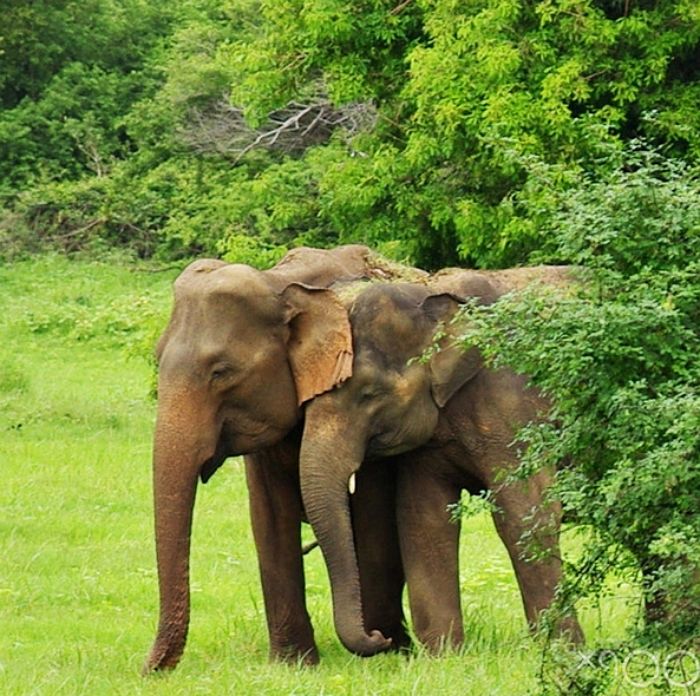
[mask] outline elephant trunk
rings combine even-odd
[[[380,631],[372,630],[368,633],[364,627],[358,562],[355,548],[348,493],[348,483],[350,476],[359,468],[363,457],[354,451],[352,445],[343,441],[340,435],[317,433],[307,412],[307,420],[300,456],[300,473],[302,493],[305,510],[325,559],[331,586],[335,630],[342,643],[350,651],[361,656],[369,656],[388,649],[392,640],[384,637]]]
[[[201,441],[185,445],[182,435],[196,430],[180,409],[159,407],[154,443],[153,464],[153,479],[156,549],[160,599],[159,622],[156,637],[143,669],[144,673],[156,670],[171,669],[176,666],[184,650],[188,630],[190,607],[189,572],[190,537],[198,474],[210,453]]]

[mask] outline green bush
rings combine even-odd
[[[283,2],[189,0],[168,11],[146,0],[91,0],[83,17],[75,2],[36,3],[28,10],[13,0],[8,8],[10,23],[2,31],[6,72],[17,79],[0,81],[0,193],[6,209],[0,227],[20,218],[2,244],[5,257],[28,241],[26,231],[70,249],[97,237],[113,245],[134,245],[142,255],[182,256],[191,253],[214,253],[242,234],[260,239],[261,248],[299,243],[322,245],[358,241],[397,248],[397,253],[429,269],[458,263],[492,268],[519,263],[547,243],[548,211],[580,176],[605,177],[612,157],[640,135],[691,165],[700,155],[698,108],[700,25],[696,3],[682,0],[641,4],[593,0],[548,0],[532,4],[511,0],[487,0],[458,4],[446,0]],[[89,199],[105,190],[109,210],[103,213]],[[286,118],[286,137],[274,132]],[[549,178],[547,188],[539,184],[544,167]],[[294,123],[294,116],[304,112],[309,120]]]
[[[490,307],[469,307],[465,314],[468,328],[463,337],[464,346],[478,344],[493,363],[514,366],[548,394],[554,404],[546,424],[525,428],[520,437],[528,446],[521,472],[546,464],[569,462],[558,472],[556,490],[569,521],[590,531],[582,556],[568,568],[562,602],[605,592],[605,580],[612,571],[640,582],[645,602],[645,622],[640,630],[640,639],[683,644],[700,641],[700,348],[700,177],[686,166],[647,151],[634,151],[602,181],[582,178],[550,218],[549,250],[538,252],[537,260],[566,261],[579,266],[580,286],[568,293],[534,290],[507,297]]]

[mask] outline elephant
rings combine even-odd
[[[371,254],[367,246],[351,245],[327,251],[304,248],[293,250],[273,268],[263,272],[246,265],[210,260],[193,261],[175,280],[172,316],[155,349],[158,365],[158,399],[153,451],[153,476],[155,533],[160,602],[158,630],[143,671],[174,668],[184,651],[189,621],[189,558],[192,515],[198,479],[205,484],[227,457],[244,454],[252,525],[258,557],[272,658],[316,663],[319,658],[305,602],[300,530],[303,513],[297,468],[304,404],[348,378],[352,357],[350,328],[345,310],[327,286],[370,278],[391,279],[392,268]],[[367,471],[366,495],[353,503],[353,521],[360,559],[360,577],[367,580],[354,586],[355,601],[364,603],[368,623],[377,625],[399,647],[407,642],[401,603],[403,576],[394,517],[384,503],[392,498],[394,482],[390,473]],[[363,632],[348,645],[359,654],[372,653],[379,636]]]
[[[543,396],[527,384],[527,379],[508,369],[487,369],[476,347],[464,352],[449,341],[456,328],[448,323],[466,297],[488,305],[507,292],[538,281],[566,288],[569,274],[565,267],[539,267],[490,272],[458,271],[439,273],[423,283],[373,284],[345,304],[353,334],[353,374],[341,384],[314,399],[306,410],[300,457],[301,486],[304,506],[327,564],[335,602],[346,608],[344,620],[335,622],[339,638],[362,630],[362,611],[349,587],[357,575],[348,502],[362,490],[356,474],[392,463],[398,473],[396,508],[401,551],[415,636],[434,653],[449,645],[459,646],[464,638],[458,583],[459,525],[451,521],[447,506],[458,501],[461,490],[491,491],[496,507],[492,518],[509,555],[516,575],[529,627],[536,629],[540,612],[552,604],[561,576],[561,562],[558,546],[561,506],[544,498],[554,472],[544,468],[525,480],[513,482],[505,477],[518,466],[518,453],[513,443],[518,426],[541,417],[549,406]],[[557,630],[574,642],[583,640],[582,630],[573,614],[560,621]],[[519,543],[525,533],[548,553],[533,561],[524,560]],[[433,345],[435,331],[444,326],[443,348],[426,361],[414,360]]]

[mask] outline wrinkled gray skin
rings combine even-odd
[[[344,631],[355,632],[362,621],[361,611],[347,587],[357,578],[357,560],[353,553],[349,508],[349,481],[353,472],[381,468],[389,460],[398,467],[397,520],[412,616],[417,637],[434,652],[446,644],[459,645],[464,640],[458,580],[458,525],[450,521],[447,506],[458,501],[462,488],[472,492],[490,489],[498,509],[493,516],[496,528],[509,553],[517,577],[529,626],[536,627],[540,612],[551,604],[561,573],[558,546],[560,506],[542,501],[544,492],[551,482],[552,472],[543,470],[522,483],[503,483],[503,474],[517,467],[517,456],[512,444],[517,427],[539,417],[547,406],[537,392],[527,388],[525,379],[508,370],[486,370],[476,349],[464,353],[451,346],[433,356],[428,363],[408,362],[429,348],[439,322],[449,321],[463,298],[472,297],[489,304],[504,293],[538,279],[556,285],[566,284],[566,270],[552,267],[494,272],[465,271],[439,274],[428,284],[374,285],[348,305],[354,344],[353,375],[336,389],[316,398],[307,410],[301,452],[301,480],[304,505],[328,566],[335,605],[345,608],[343,617],[336,616],[336,628],[342,640]],[[552,554],[541,560],[526,563],[517,541],[527,532]],[[558,628],[576,642],[583,638],[576,619],[570,616]],[[348,607],[355,605],[348,624]]]
[[[330,251],[299,249],[292,251],[275,268],[262,272],[247,266],[208,260],[192,263],[175,281],[172,317],[158,345],[158,405],[153,454],[155,529],[161,613],[156,637],[143,671],[175,667],[184,650],[189,620],[189,557],[192,514],[198,478],[205,482],[228,456],[245,454],[252,524],[258,555],[272,657],[314,663],[319,659],[305,602],[300,526],[303,515],[298,476],[299,427],[304,403],[340,383],[351,370],[351,337],[346,312],[328,288],[333,282],[390,275],[373,261],[366,247],[349,246]],[[358,542],[362,591],[358,579],[353,588],[353,606],[364,604],[367,622],[379,628],[398,645],[406,643],[401,604],[403,577],[393,514],[385,503],[393,498],[394,481],[391,472],[368,472],[366,495],[353,503],[353,523]],[[374,652],[377,644],[388,645],[382,636],[366,633],[363,626],[348,646],[361,654]]]

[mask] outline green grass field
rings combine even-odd
[[[437,659],[420,654],[359,659],[343,651],[332,629],[327,577],[318,550],[307,557],[308,599],[322,658],[321,667],[308,669],[269,664],[263,607],[248,513],[243,469],[239,460],[229,460],[207,486],[200,486],[195,514],[192,563],[192,617],[187,650],[179,667],[171,674],[143,679],[138,672],[154,635],[157,614],[157,591],[152,531],[150,455],[155,403],[148,397],[153,373],[148,361],[149,350],[170,309],[170,283],[178,270],[163,271],[113,258],[98,262],[47,256],[0,269],[0,694],[469,694],[537,694],[541,648],[527,636],[520,600],[507,557],[486,515],[467,520],[462,537],[462,589],[468,641],[462,652]],[[582,608],[582,620],[591,644],[623,634],[630,611],[624,595],[607,599],[602,609]],[[613,693],[641,693],[619,681]]]

